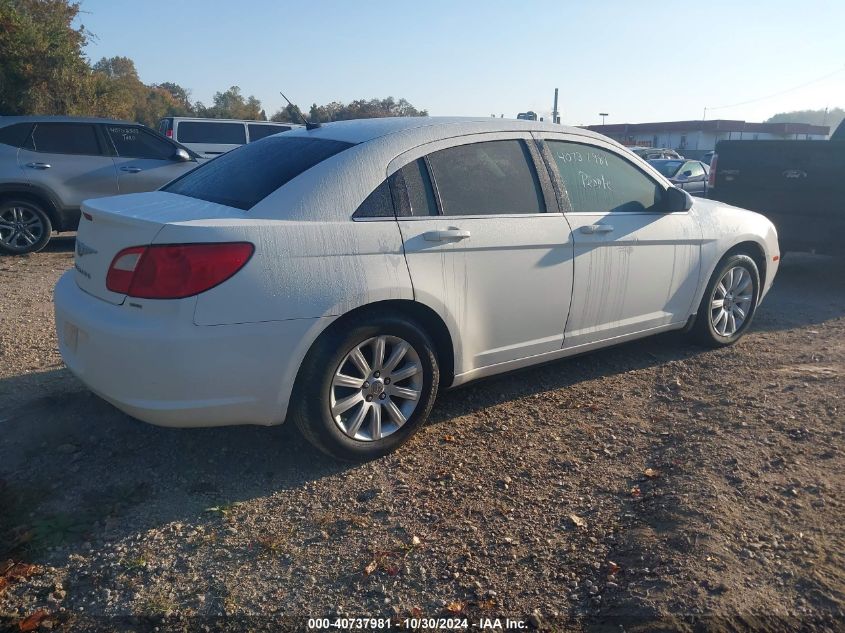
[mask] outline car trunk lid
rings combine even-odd
[[[165,224],[207,219],[243,217],[243,212],[223,205],[164,192],[150,192],[88,200],[82,203],[82,214],[77,235],[74,264],[76,281],[80,288],[92,295],[113,304],[118,305],[124,302],[126,295],[108,290],[106,283],[107,274],[114,257],[125,248],[150,245]]]

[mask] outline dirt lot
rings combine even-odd
[[[86,391],[63,366],[56,350],[51,301],[53,283],[72,262],[72,239],[57,240],[47,252],[24,258],[0,258],[0,607],[7,628],[28,615],[34,628],[69,630],[245,626],[304,629],[309,616],[429,617],[490,618],[509,616],[549,630],[845,630],[845,265],[822,257],[789,256],[749,335],[736,347],[713,352],[689,345],[681,335],[668,335],[482,382],[441,396],[429,425],[399,453],[366,465],[340,464],[314,454],[292,428],[160,429],[135,421]]]

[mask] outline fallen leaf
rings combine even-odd
[[[642,493],[641,492],[640,488],[637,486],[633,486],[635,487],[631,488],[630,493],[632,497],[640,497]]]
[[[655,478],[659,476],[659,471],[655,469],[650,468],[646,468],[644,472],[645,477],[650,478]]]
[[[364,572],[364,576],[368,576],[375,572],[377,568],[377,563],[374,559],[365,567]]]
[[[584,519],[574,514],[570,514],[569,517],[575,526],[582,528],[587,528],[587,521]]]
[[[34,574],[37,570],[37,566],[33,564],[17,563],[5,571],[5,576],[13,580],[23,580]]]
[[[419,537],[415,535],[412,538],[412,546],[416,547],[421,545],[421,541]]]
[[[48,617],[48,611],[41,609],[36,611],[20,622],[19,627],[20,631],[25,632],[29,632],[37,630],[41,621]]]
[[[446,435],[443,437],[443,441],[448,442],[456,442],[456,437],[453,435]]]
[[[389,564],[385,569],[388,575],[392,577],[398,575],[400,570],[398,566],[394,564]]]
[[[411,608],[410,612],[411,616],[415,618],[419,618],[422,614],[423,613],[421,608],[417,606]]]
[[[614,562],[613,561],[609,561],[609,574],[614,575],[620,571],[621,567]]]
[[[452,613],[459,613],[463,610],[464,606],[462,602],[456,601],[452,601],[445,606],[446,610]]]

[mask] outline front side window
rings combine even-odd
[[[668,178],[673,178],[683,164],[683,161],[671,160],[654,160],[650,162],[662,175]]]
[[[656,210],[661,200],[661,187],[629,162],[616,154],[590,145],[551,140],[546,143],[551,152],[569,197],[572,212],[587,212],[601,214],[613,212],[639,212]]]
[[[687,178],[699,178],[705,175],[705,171],[700,162],[690,162],[685,165],[685,171],[691,171]]]
[[[245,210],[250,208],[292,179],[326,159],[353,146],[354,144],[340,141],[302,137],[281,137],[266,138],[230,151],[200,166],[165,186],[162,190]]]
[[[203,121],[180,121],[177,128],[178,142],[184,143],[231,144],[246,144],[246,139],[245,127],[243,123]]]
[[[531,156],[524,142],[520,140],[503,140],[475,143],[448,148],[429,154],[426,158],[441,204],[443,215],[534,214],[545,212],[544,198]]]
[[[90,124],[56,123],[38,123],[31,138],[31,148],[38,152],[85,155],[98,155],[102,154],[94,125]]]
[[[111,124],[104,126],[118,156],[123,157],[166,160],[171,158],[176,149],[168,142],[151,134],[139,126]]]
[[[267,136],[287,131],[291,129],[289,126],[258,124],[248,124],[250,142],[256,141],[266,137]]]

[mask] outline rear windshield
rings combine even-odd
[[[180,121],[177,127],[178,141],[182,143],[232,144],[246,144],[246,139],[245,127],[243,123],[227,122],[210,122]]]
[[[228,152],[189,172],[180,178],[163,187],[164,191],[247,210],[292,179],[326,159],[352,146],[352,143],[331,140],[297,137],[272,136]]]

